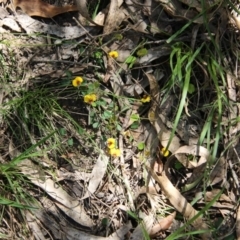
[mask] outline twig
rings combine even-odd
[[[68,64],[79,65],[83,65],[83,63],[79,62],[75,62],[63,60],[33,60],[30,62],[37,63],[63,63]],[[96,65],[88,64],[88,66],[97,68],[101,68],[101,67]]]

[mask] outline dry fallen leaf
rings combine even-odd
[[[223,193],[222,195],[220,189],[212,189],[211,191],[207,191],[204,198],[205,202],[210,202],[219,194],[221,194],[217,202],[214,202],[212,206],[213,207],[218,209],[224,217],[230,214],[234,211],[234,206],[236,202],[234,202],[225,194]]]
[[[17,14],[15,18],[19,25],[25,30],[27,34],[32,34],[37,32],[40,33],[46,33],[55,35],[62,38],[68,39],[72,39],[80,37],[86,34],[86,30],[89,31],[93,29],[93,27],[87,26],[84,31],[81,27],[76,26],[62,27],[58,25],[51,25],[43,23],[32,18],[25,14]],[[4,21],[4,25],[12,29],[13,26],[8,23]]]
[[[91,219],[87,214],[84,209],[84,208],[80,203],[79,205],[79,200],[69,195],[64,189],[59,186],[51,179],[50,178],[41,180],[41,176],[37,169],[37,164],[33,163],[30,159],[25,159],[18,164],[18,166],[21,172],[28,177],[31,182],[37,186],[42,189],[51,197],[57,201],[55,203],[65,214],[76,222],[84,226],[91,227],[93,226],[93,223]],[[15,155],[14,153],[11,154]]]
[[[109,157],[105,155],[103,151],[101,151],[97,161],[95,164],[93,169],[91,175],[88,187],[87,186],[87,191],[83,198],[82,199],[88,198],[88,197],[96,191],[99,185],[102,180],[107,169],[108,161],[109,161]]]
[[[78,11],[78,9],[76,5],[56,6],[49,4],[41,0],[31,0],[31,3],[29,3],[29,0],[13,0],[13,4],[15,9],[19,7],[25,13],[30,16],[37,16],[47,18],[51,18],[55,16],[66,12],[77,11]]]
[[[214,185],[224,180],[225,178],[226,180],[227,166],[226,158],[222,156],[217,162],[214,168],[210,174],[209,184],[212,185]]]
[[[210,155],[210,152],[205,147],[196,145],[189,146],[185,145],[186,146],[182,146],[174,152],[172,156],[170,157],[165,165],[165,169],[168,168],[168,163],[170,163],[173,158],[176,157],[180,163],[187,168],[191,169],[194,168],[195,168],[207,162],[208,159]],[[186,153],[188,155],[196,156],[200,156],[200,158],[198,162],[191,161],[186,157]]]
[[[181,2],[174,0],[168,1],[170,0],[155,0],[158,2],[162,5],[165,11],[170,15],[174,17],[176,17],[186,19],[193,19],[193,22],[198,23],[200,24],[204,22],[204,20],[202,16],[199,16],[197,19],[196,17],[198,13],[199,12],[194,9],[185,9],[181,6]],[[195,7],[200,11],[202,10],[201,5],[197,3],[197,4],[192,5],[192,2],[198,2],[196,1],[187,1],[187,5],[190,5]],[[209,16],[211,16],[210,13]]]
[[[2,26],[6,26],[13,30],[13,31],[17,32],[21,32],[22,30],[14,19],[9,17],[4,18],[2,21],[1,19],[1,24]]]
[[[154,179],[159,185],[164,193],[164,194],[169,200],[173,207],[179,212],[188,220],[192,219],[192,218],[198,214],[198,211],[192,207],[190,203],[188,203],[186,199],[173,185],[164,173],[162,175],[158,176],[152,169],[152,168],[146,165],[147,170],[149,171]],[[199,216],[196,220],[192,222],[192,224],[196,230],[206,230],[206,232],[202,233],[201,236],[203,240],[206,240],[211,239],[211,234],[208,230],[208,226],[207,225],[203,220],[201,216]]]
[[[121,1],[112,0],[110,4],[109,10],[106,19],[103,31],[104,34],[108,34],[114,31],[121,23],[125,18],[126,17],[123,11],[120,7]]]

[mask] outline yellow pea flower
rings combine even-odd
[[[113,157],[115,158],[120,156],[121,155],[120,150],[121,149],[115,148],[111,148],[113,149],[109,149],[109,154]]]
[[[83,78],[81,77],[76,77],[72,80],[72,84],[75,88],[76,87],[80,86],[83,81]]]
[[[110,149],[116,148],[115,147],[116,142],[114,138],[110,138],[108,139],[107,140],[107,147]]]
[[[170,152],[165,148],[163,147],[160,151],[164,157],[165,157],[169,156]]]
[[[88,94],[84,96],[84,102],[87,103],[91,104],[97,100],[97,98],[96,94]]]
[[[118,53],[117,51],[110,51],[108,54],[109,56],[113,58],[117,58],[119,54]]]
[[[141,98],[141,102],[146,103],[146,102],[150,102],[151,101],[151,97],[148,95],[144,95],[142,99]]]

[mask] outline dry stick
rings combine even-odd
[[[237,190],[237,194],[239,195],[240,184],[239,183],[238,177],[234,169],[233,168],[232,160],[230,159],[228,159],[229,167],[231,171],[232,176],[235,182]]]
[[[229,110],[229,121],[234,120],[237,116],[239,113],[239,106],[233,106],[237,99],[236,88],[236,78],[232,73],[228,71],[226,74],[228,96],[230,104],[231,104]],[[238,198],[239,196],[239,181],[237,176],[233,168],[233,166],[231,158],[228,159],[228,164],[230,168],[233,178],[237,187],[237,192],[236,194]],[[240,210],[238,205],[236,220],[236,230],[237,240],[240,240]],[[231,140],[236,131],[238,131],[239,125],[235,126],[237,127],[230,126],[228,133],[228,138]],[[228,154],[235,151],[236,156],[238,156],[234,147],[238,144],[239,144],[239,139],[237,138],[231,145],[228,150]],[[229,66],[229,62],[225,61],[225,65],[228,67]],[[225,145],[227,145],[229,141],[226,141]],[[239,27],[239,26],[236,21],[237,26]],[[230,155],[233,156],[233,154]]]
[[[238,206],[238,208],[236,218],[236,230],[237,240],[240,240],[240,206]]]
[[[122,152],[123,148],[123,135],[120,135],[119,138],[119,148],[121,152],[120,161],[122,175],[123,177],[123,181],[127,189],[128,198],[130,206],[132,210],[136,210],[135,209],[133,198],[131,191],[130,185],[127,177],[125,173],[125,170],[126,172],[124,165],[125,167],[125,164],[123,154]]]
[[[121,154],[120,158],[121,172],[122,170],[123,180],[124,181],[126,188],[127,186],[128,201],[129,199],[130,206],[132,210],[135,210],[135,208],[132,194],[131,193],[130,185],[128,180],[127,179],[127,175],[126,177],[124,165],[125,165],[123,154],[123,137],[122,133],[119,137],[119,148],[122,154]],[[122,127],[123,130],[122,131],[124,132],[128,125],[132,111],[132,109],[129,109],[126,114],[124,123]],[[121,107],[123,107],[120,99],[119,102],[119,103]]]
[[[79,65],[83,66],[84,65],[84,67],[94,67],[99,69],[102,67],[95,65],[90,64],[92,63],[86,64],[82,64],[84,63],[78,62],[76,62],[64,60],[33,60],[30,62],[37,63],[62,63],[66,64]]]
[[[87,35],[91,38],[89,39],[94,39],[94,38],[84,26],[74,17],[73,18],[73,19],[78,25],[80,27],[85,31],[86,35]]]
[[[133,197],[131,193],[130,185],[128,179],[128,178],[125,173],[125,163],[123,155],[123,135],[120,135],[119,138],[119,148],[121,153],[120,157],[120,161],[122,176],[123,181],[127,189],[128,198],[130,205],[131,209],[134,210],[135,208],[133,200]],[[121,96],[123,91],[123,85],[122,81],[119,76],[118,77],[112,69],[110,72],[112,79],[112,81],[110,81],[114,94]],[[126,129],[126,125],[128,124],[130,117],[132,110],[133,109],[129,109],[125,118],[126,121],[125,122],[122,127],[123,131]],[[119,99],[118,100],[119,106],[120,106],[122,110],[125,106],[129,104],[128,100],[126,99],[121,99],[123,98]]]

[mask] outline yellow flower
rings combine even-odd
[[[160,151],[164,157],[165,157],[169,156],[170,152],[165,148],[163,147]]]
[[[81,77],[77,77],[72,80],[72,84],[75,88],[76,87],[80,86],[83,81],[83,78]]]
[[[109,56],[113,58],[117,58],[119,54],[118,53],[117,51],[110,51],[108,54]]]
[[[115,144],[116,142],[114,138],[109,138],[107,141],[107,146],[110,150],[111,149],[115,148]]]
[[[141,102],[146,103],[146,102],[150,102],[151,101],[151,97],[148,95],[144,95],[142,99],[141,98]]]
[[[113,157],[115,158],[120,156],[121,155],[120,150],[121,149],[115,148],[111,148],[113,149],[109,149],[109,154]]]
[[[87,103],[91,104],[97,100],[97,98],[96,94],[88,94],[84,96],[84,102]]]

